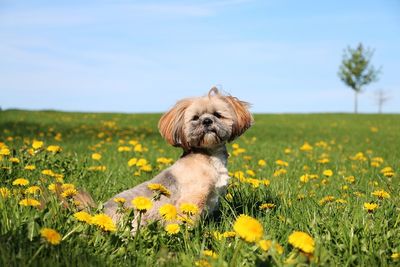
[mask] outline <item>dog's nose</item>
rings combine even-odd
[[[205,118],[202,123],[204,126],[208,126],[212,124],[214,122],[209,118]]]

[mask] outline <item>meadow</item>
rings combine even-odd
[[[121,224],[115,226],[102,216],[102,203],[121,191],[149,179],[180,157],[180,149],[169,146],[158,133],[157,124],[160,114],[129,114],[42,112],[9,110],[0,112],[0,266],[272,266],[400,266],[400,115],[301,114],[269,115],[255,115],[255,124],[242,136],[227,145],[229,151],[228,168],[232,178],[226,195],[221,197],[221,204],[217,213],[193,222],[188,217],[172,229],[159,222],[155,222],[141,229],[135,238],[131,236],[129,220],[135,215],[133,210],[120,210],[126,214]],[[97,205],[82,213],[73,197],[80,188],[89,192]]]

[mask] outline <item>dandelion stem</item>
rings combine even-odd
[[[135,251],[136,249],[136,244],[138,239],[140,239],[140,226],[142,214],[143,213],[139,211],[137,218],[137,230],[135,234],[133,246],[134,248]]]
[[[65,235],[64,236],[62,239],[62,242],[64,240],[73,233],[80,227],[78,226],[76,227],[69,232]]]
[[[41,245],[39,248],[32,257],[29,261],[27,265],[29,266],[37,256],[38,254],[39,256],[40,251],[43,249],[44,245]]]
[[[236,262],[237,260],[238,255],[241,249],[242,243],[242,242],[243,241],[239,240],[238,239],[239,243],[236,247],[234,253],[232,257],[232,259],[229,265],[230,266],[237,266]]]

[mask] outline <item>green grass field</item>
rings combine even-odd
[[[116,231],[106,231],[92,223],[80,222],[74,215],[78,211],[70,197],[62,198],[52,191],[50,184],[71,184],[90,193],[99,206],[90,211],[91,216],[101,213],[101,204],[117,193],[149,179],[169,165],[159,158],[177,159],[182,151],[166,144],[157,131],[158,114],[93,114],[52,112],[1,111],[0,119],[0,266],[202,266],[281,266],[300,265],[347,266],[398,266],[400,249],[400,115],[356,115],[334,114],[298,115],[255,115],[255,125],[242,136],[227,146],[230,153],[228,167],[232,177],[227,196],[222,197],[218,213],[211,217],[203,218],[193,225],[181,224],[178,234],[168,234],[162,225],[154,223],[141,230],[136,239],[130,236],[130,224],[120,224]],[[272,240],[272,245],[269,249],[258,242],[247,242],[238,236],[228,237],[239,214],[246,214],[258,220],[263,226],[262,240]],[[307,253],[287,239],[295,230],[307,233],[314,240],[313,252]],[[41,231],[44,227],[54,229],[62,236],[58,244],[53,246]],[[145,159],[148,163],[127,166],[132,158]],[[23,178],[29,181],[29,185],[16,185],[16,178]],[[29,203],[21,201],[28,198],[39,200],[40,206]],[[101,159],[92,159],[94,153],[101,154]],[[129,210],[126,219],[133,218]],[[365,203],[377,204],[366,208]]]

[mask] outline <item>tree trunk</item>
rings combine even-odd
[[[357,114],[358,112],[358,91],[355,90],[355,94],[354,107],[354,113]]]

